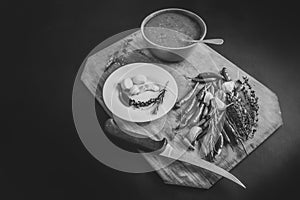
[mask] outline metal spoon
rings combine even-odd
[[[199,40],[195,40],[181,39],[184,41],[194,43],[205,43],[212,44],[221,45],[225,42],[224,41],[223,39],[209,39]]]

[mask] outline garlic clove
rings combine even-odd
[[[210,100],[214,98],[213,94],[212,93],[207,91],[206,93],[203,101],[208,104]]]
[[[132,78],[133,84],[138,85],[146,83],[147,79],[145,75],[139,74],[140,75],[136,75],[136,76]]]
[[[215,101],[217,109],[222,110],[226,109],[226,104],[217,97],[215,97]]]
[[[131,79],[129,78],[124,79],[121,83],[121,86],[123,90],[129,90],[133,87],[133,83]]]
[[[193,142],[196,138],[202,131],[202,128],[197,126],[195,126],[191,128],[187,136],[187,139],[191,142]]]
[[[129,93],[131,94],[129,95],[137,95],[140,91],[139,87],[137,85],[133,85],[131,88]]]
[[[222,89],[226,91],[227,92],[232,92],[235,86],[235,82],[233,81],[229,81],[222,84]]]

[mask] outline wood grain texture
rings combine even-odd
[[[223,66],[227,67],[229,74],[234,80],[245,76],[249,76],[249,81],[259,98],[259,118],[258,129],[253,138],[243,143],[248,154],[246,154],[241,146],[232,147],[228,145],[223,147],[222,153],[216,157],[215,164],[229,171],[240,162],[272,134],[278,128],[282,125],[281,113],[277,96],[269,89],[211,48],[204,44],[199,44],[195,50],[185,61],[178,63],[164,63],[152,56],[144,42],[139,31],[138,31],[89,57],[85,65],[81,78],[83,82],[111,117],[112,115],[105,105],[102,98],[102,87],[109,74],[120,67],[125,64],[137,62],[147,62],[156,63],[171,73],[174,77],[178,85],[178,98],[181,98],[190,88],[189,82],[183,76],[194,76],[201,72],[211,71],[216,72],[220,70]],[[165,183],[172,184],[182,185],[201,188],[209,188],[222,177],[187,163],[176,161],[172,164],[157,171]],[[174,136],[173,129],[175,125],[176,111],[171,111],[163,118],[166,120],[157,120],[156,122],[148,124],[131,124],[131,122],[122,122],[125,127],[136,131],[136,126],[140,126],[148,134],[155,135],[159,140],[163,137],[167,138],[170,143],[175,142],[177,136]],[[151,165],[157,168],[167,162],[168,158],[155,155],[147,155],[146,159]],[[107,68],[107,63],[113,57],[117,58],[115,62]],[[193,152],[185,152],[187,153],[201,155],[198,150]],[[243,183],[247,180],[241,180]],[[163,125],[160,123],[164,121]]]

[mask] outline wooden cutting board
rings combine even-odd
[[[125,38],[101,50],[88,58],[86,62],[81,78],[83,82],[110,116],[112,114],[106,108],[102,98],[102,87],[106,79],[113,71],[126,64],[137,62],[147,62],[163,64],[164,68],[170,72],[174,77],[178,85],[178,97],[181,98],[190,88],[189,83],[183,76],[194,76],[201,72],[205,72],[209,71],[216,72],[220,70],[225,65],[230,76],[234,80],[247,76],[256,93],[259,98],[259,118],[258,129],[253,138],[243,143],[247,153],[243,150],[242,146],[233,147],[229,145],[223,147],[222,153],[216,159],[214,163],[228,171],[230,170],[240,162],[281,126],[283,124],[278,99],[275,93],[239,68],[234,64],[212,49],[204,44],[199,44],[193,52],[185,61],[178,63],[164,63],[152,56],[143,40],[139,30]],[[176,161],[171,164],[157,171],[165,183],[181,185],[202,188],[209,188],[221,178],[221,177],[205,170],[187,163]],[[166,123],[165,128],[155,132],[154,134],[161,134],[160,137],[166,137],[172,141],[172,132],[170,126],[172,120],[172,112],[165,116],[165,120],[170,123]],[[148,155],[145,159],[153,166],[159,167],[168,162],[168,158],[155,155]],[[159,122],[153,123],[152,126],[144,127],[150,131],[161,125]],[[241,180],[243,183],[247,180]],[[190,153],[198,153],[196,152],[187,152]]]

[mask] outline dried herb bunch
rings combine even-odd
[[[248,139],[253,137],[256,130],[258,119],[258,108],[259,110],[258,101],[258,96],[257,98],[255,92],[249,83],[249,79],[244,76],[242,81],[237,81],[239,90],[235,90],[232,92],[226,94],[226,98],[227,104],[231,104],[227,109],[227,118],[231,123],[236,131],[238,138],[244,141]]]

